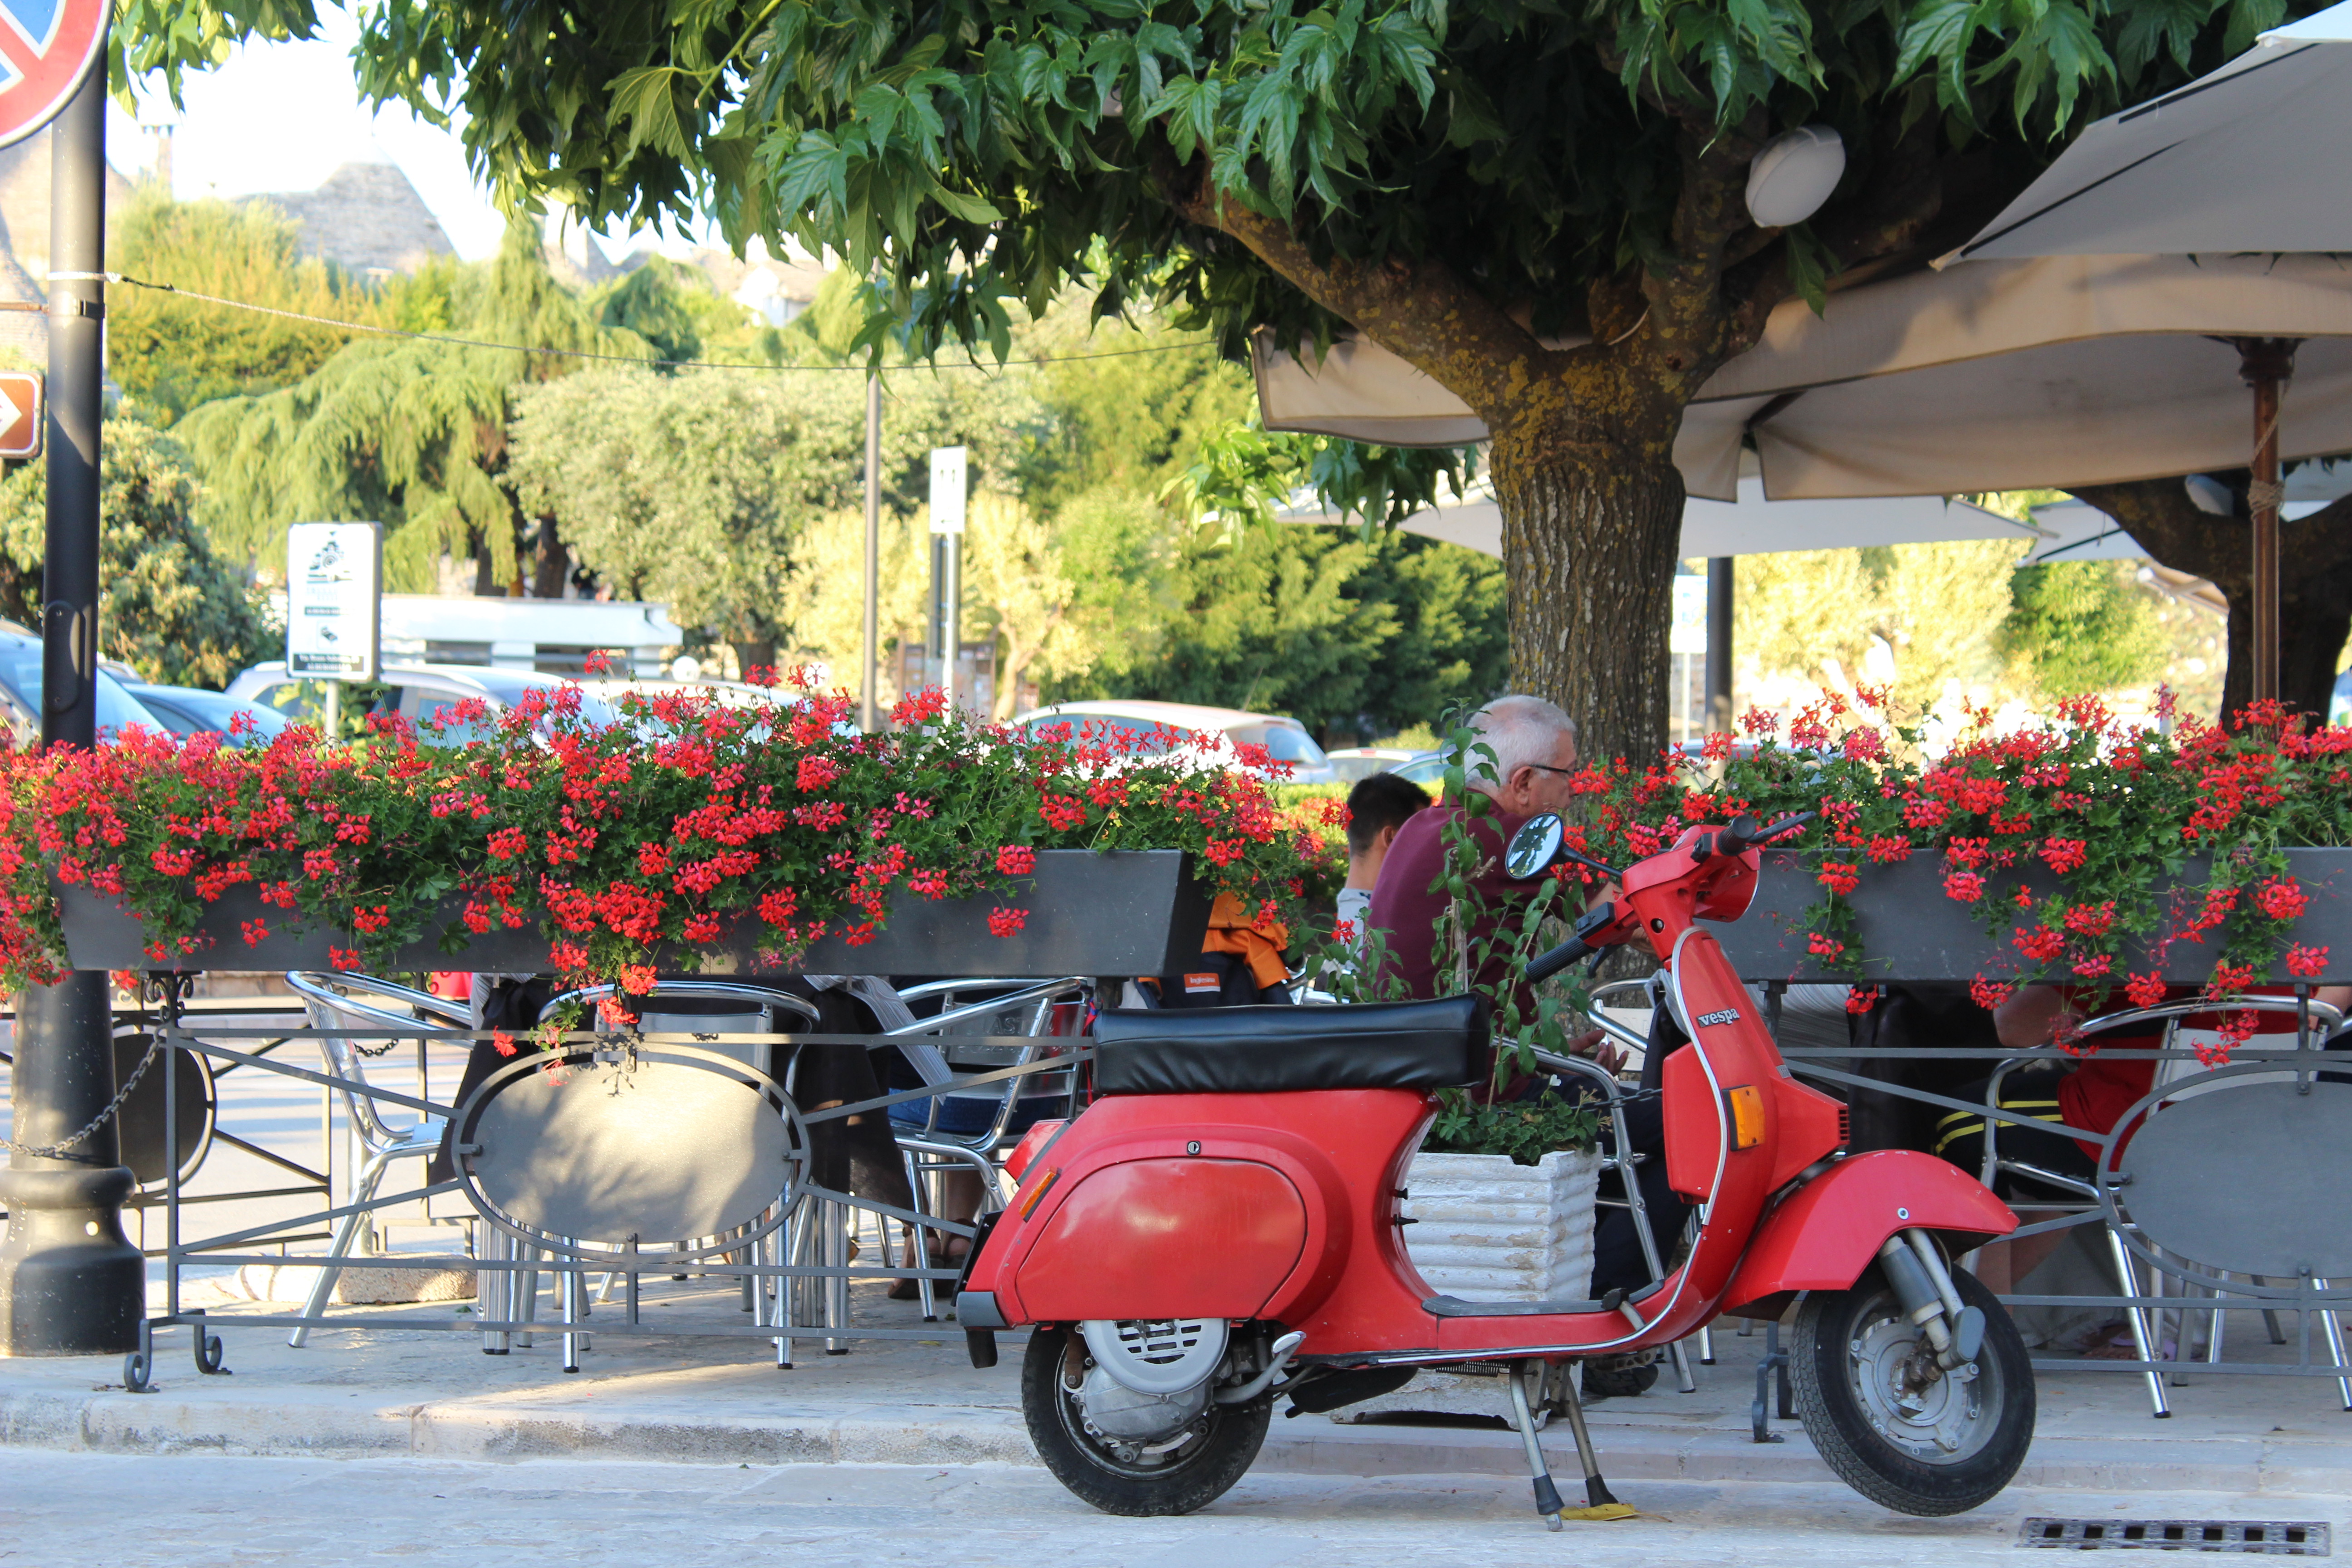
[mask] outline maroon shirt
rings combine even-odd
[[[1459,805],[1444,805],[1417,812],[1402,827],[1384,861],[1372,893],[1367,924],[1386,933],[1388,956],[1382,973],[1401,979],[1412,998],[1430,998],[1457,993],[1453,944],[1438,951],[1435,925],[1449,901],[1444,891],[1431,891],[1445,867],[1445,826],[1466,815]],[[1483,911],[1471,928],[1473,942],[1491,934],[1503,914],[1524,902],[1538,884],[1516,881],[1502,867],[1502,848],[1526,819],[1491,807],[1471,822],[1470,832],[1481,848],[1482,873],[1472,884],[1483,900]],[[1498,955],[1488,960],[1475,978],[1491,992],[1499,988],[1506,968]],[[1532,997],[1520,997],[1523,1016],[1532,1017]]]

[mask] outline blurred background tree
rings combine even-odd
[[[193,515],[199,488],[186,454],[171,437],[141,419],[120,416],[105,420],[101,433],[100,635],[103,654],[128,662],[151,682],[219,689],[246,666],[282,652],[282,629],[268,626],[261,600],[235,564],[219,557]],[[40,625],[46,531],[46,464],[18,464],[0,484],[0,613],[30,628]]]
[[[112,223],[112,268],[131,277],[172,283],[175,288],[300,313],[373,325],[392,325],[386,293],[363,287],[331,263],[299,255],[299,226],[268,204],[201,200],[177,203],[152,183],[142,185]],[[264,393],[302,380],[353,338],[348,331],[229,308],[157,289],[127,287],[115,289],[108,304],[109,367],[118,383],[167,426],[197,404],[217,397]]]
[[[2011,607],[2000,626],[2000,639],[2041,695],[2054,699],[2148,684],[2162,671],[2168,646],[2150,596],[2134,581],[2134,565],[2121,561],[2079,561],[2021,567],[2010,579]]]

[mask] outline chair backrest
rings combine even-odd
[[[2320,1080],[2297,1084],[2291,1073],[2222,1071],[2205,1091],[2171,1101],[2137,1131],[2118,1166],[2128,1180],[2117,1197],[2149,1241],[2186,1259],[2234,1273],[2292,1280],[2305,1274],[2339,1281],[2352,1276],[2352,1231],[2336,1221],[2352,1205],[2352,1084]]]
[[[432,1026],[437,1021],[444,1028],[470,1029],[474,1023],[470,1006],[382,978],[356,972],[287,972],[286,982],[300,997],[312,1027],[324,1032],[320,1044],[329,1071],[347,1083],[339,1089],[352,1123],[371,1141],[394,1135],[376,1110],[373,1098],[347,1086],[366,1083],[365,1059],[383,1055],[397,1040],[363,1047],[339,1028],[415,1029],[415,1038],[429,1038],[442,1031]]]
[[[745,1244],[740,1231],[773,1209],[799,1179],[806,1153],[784,1096],[775,1083],[710,1047],[650,1043],[622,1059],[598,1060],[593,1048],[574,1043],[556,1071],[529,1062],[502,1067],[468,1101],[458,1134],[470,1148],[465,1175],[497,1215],[539,1234],[612,1249],[630,1243],[683,1257]]]
[[[820,1026],[820,1014],[809,1000],[781,989],[743,982],[678,978],[656,980],[644,995],[646,1002],[668,1002],[668,1006],[640,1006],[636,1027],[643,1034],[780,1034],[792,1032],[794,1025],[813,1029]],[[744,1063],[755,1070],[782,1081],[790,1071],[776,1072],[772,1043],[707,1041],[704,1047]],[[542,1019],[566,1005],[591,1004],[614,994],[614,987],[607,983],[552,995],[540,1011]],[[600,1016],[593,1025],[599,1033],[610,1031]]]
[[[973,979],[929,982],[904,988],[898,994],[904,1007],[940,1003],[939,1013],[888,1030],[927,1086],[950,1082],[957,1064],[982,1069],[1033,1063],[1049,1053],[1045,1046],[1019,1047],[1008,1061],[982,1049],[956,1047],[956,1036],[1014,1036],[1035,1038],[1075,1036],[1083,1024],[1084,999],[1092,984],[1083,976],[1052,979]],[[1032,1074],[968,1092],[999,1101],[991,1128],[974,1136],[938,1133],[936,1102],[923,1102],[928,1111],[924,1136],[985,1149],[1001,1142],[1022,1096],[1067,1093],[1070,1080],[1065,1072]]]

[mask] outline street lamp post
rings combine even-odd
[[[0,1244],[0,1355],[52,1356],[126,1352],[136,1348],[144,1306],[144,1260],[121,1230],[121,1205],[135,1182],[121,1164],[116,1119],[108,1115],[116,1091],[108,975],[77,970],[51,985],[28,985],[18,1011],[12,1076],[13,1145],[0,1187],[9,1223]],[[96,734],[103,292],[104,72],[92,70],[54,123],[47,452],[47,549],[44,577],[42,743],[89,746]]]

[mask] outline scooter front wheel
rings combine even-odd
[[[2011,1320],[1992,1293],[1964,1269],[1949,1270],[1965,1305],[1981,1308],[1988,1321],[1976,1362],[1949,1373],[1936,1368],[1917,1326],[1909,1321],[1896,1295],[1874,1264],[1850,1290],[1809,1293],[1795,1320],[1790,1369],[1798,1412],[1822,1458],[1861,1494],[1890,1510],[1917,1516],[1946,1516],[1978,1507],[2003,1490],[2021,1465],[2033,1435],[2037,1402],[2028,1352]]]
[[[1084,1341],[1068,1326],[1040,1327],[1031,1333],[1022,1372],[1023,1409],[1026,1428],[1044,1464],[1074,1495],[1100,1511],[1129,1517],[1182,1515],[1202,1508],[1227,1491],[1250,1468],[1268,1430],[1273,1401],[1268,1394],[1237,1405],[1218,1405],[1212,1398],[1183,1429],[1150,1441],[1123,1442],[1089,1430],[1084,1407],[1070,1383],[1088,1367]]]

